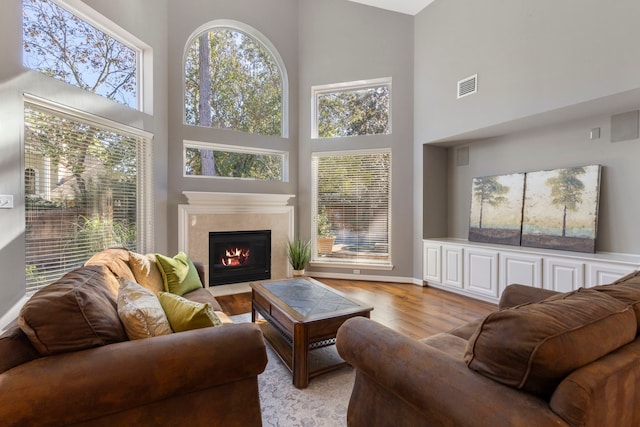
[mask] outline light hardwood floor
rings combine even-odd
[[[437,289],[407,284],[319,278],[318,280],[349,296],[375,308],[371,313],[371,319],[416,339],[424,338],[437,333],[444,332],[468,322],[482,317],[497,309],[496,305]],[[221,297],[217,297],[225,312],[232,315],[249,312],[251,308],[250,293]]]

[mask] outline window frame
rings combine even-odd
[[[128,31],[121,27],[80,0],[49,0],[53,3],[111,37],[132,50],[136,53],[136,105],[132,107],[113,100],[109,100],[126,107],[153,114],[153,88],[151,87],[153,58],[151,47]],[[39,70],[28,69],[41,74]],[[85,90],[75,85],[69,84],[79,89]],[[95,93],[95,95],[109,99],[99,94]]]
[[[321,85],[316,85],[311,87],[311,139],[328,139],[347,138],[343,136],[332,138],[325,138],[319,137],[318,132],[319,122],[318,111],[319,95],[330,93],[355,91],[365,89],[387,86],[389,91],[388,120],[388,132],[384,134],[375,134],[357,135],[361,136],[388,135],[392,134],[392,97],[393,88],[392,81],[392,77],[382,77],[384,78],[369,79],[346,82],[336,83]]]
[[[289,152],[280,150],[267,149],[224,144],[220,143],[212,143],[189,140],[183,140],[183,160],[182,164],[183,172],[183,177],[188,178],[198,178],[213,179],[234,180],[268,182],[289,182]],[[267,180],[256,178],[235,177],[221,176],[195,175],[188,175],[186,172],[186,152],[187,148],[203,149],[208,150],[247,154],[280,156],[282,159],[282,175],[280,180]]]
[[[182,120],[184,125],[189,126],[194,126],[186,123],[186,85],[184,75],[188,50],[195,40],[204,33],[214,31],[218,29],[227,29],[240,32],[250,37],[264,48],[269,53],[279,69],[282,83],[281,135],[274,135],[284,138],[289,138],[289,80],[287,70],[284,62],[278,51],[271,41],[266,36],[256,29],[251,26],[235,20],[225,19],[220,19],[211,21],[200,26],[191,34],[186,43],[183,50],[182,67]]]
[[[392,229],[392,205],[393,187],[391,179],[392,177],[392,160],[393,154],[391,148],[380,148],[376,149],[364,149],[329,151],[315,152],[311,153],[311,162],[312,166],[311,179],[311,219],[310,217],[311,229],[312,255],[309,265],[313,267],[346,268],[362,268],[372,270],[389,271],[394,268],[393,262],[392,243],[393,236]],[[357,155],[366,155],[369,154],[389,154],[390,168],[388,172],[389,178],[388,207],[388,261],[384,263],[367,262],[367,260],[351,262],[346,262],[342,259],[335,257],[336,261],[330,261],[326,258],[318,259],[318,248],[317,244],[318,238],[317,228],[318,204],[318,186],[317,173],[313,164],[316,158],[327,157]]]

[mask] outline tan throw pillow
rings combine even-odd
[[[172,293],[164,292],[160,292],[158,297],[172,328],[174,332],[179,332],[188,330],[221,325],[221,322],[216,315],[211,305],[207,303],[205,304],[192,301]]]
[[[119,292],[117,302],[118,314],[124,326],[126,333],[130,340],[134,340],[173,333],[171,327],[157,296],[150,290],[138,284],[127,279],[121,279]]]
[[[581,289],[574,292],[557,295],[537,303],[526,304],[492,313],[483,321],[468,342],[465,357],[468,367],[498,382],[546,397],[550,395],[563,378],[576,369],[589,363],[634,340],[636,333],[636,318],[631,308],[618,300],[591,289]]]
[[[155,254],[142,255],[134,252],[130,252],[129,265],[137,283],[152,291],[156,294],[164,290],[164,282],[160,271],[157,264]]]
[[[28,300],[21,310],[18,321],[20,327],[38,351],[45,355],[76,351],[127,340],[127,336],[117,313],[116,297],[112,292],[112,281],[117,282],[110,271],[105,266],[86,266],[68,273],[56,282],[41,289]]]
[[[189,292],[203,287],[196,268],[193,263],[184,252],[180,252],[175,257],[171,258],[160,254],[156,254],[157,264],[163,279],[164,287],[165,291],[181,296]]]

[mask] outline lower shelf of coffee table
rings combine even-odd
[[[334,344],[322,347],[308,350],[308,376],[311,378],[347,365],[347,364],[339,355]],[[267,341],[290,371],[293,372],[293,352],[291,343],[274,327],[265,320],[261,320],[257,322],[261,329]]]

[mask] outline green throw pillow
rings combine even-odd
[[[159,292],[158,298],[165,313],[174,332],[179,332],[189,330],[221,325],[221,322],[215,313],[213,307],[208,303],[198,303],[168,292]]]
[[[171,258],[160,254],[156,254],[157,264],[163,279],[165,291],[181,296],[191,291],[202,288],[202,284],[197,271],[193,263],[184,252],[180,252],[175,257]]]

